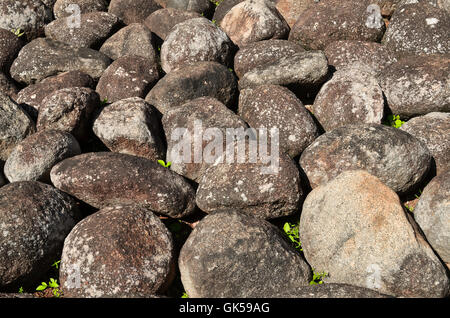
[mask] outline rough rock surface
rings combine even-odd
[[[228,298],[271,297],[289,288],[300,288],[308,283],[311,277],[311,273],[308,265],[303,259],[287,242],[281,235],[278,229],[266,221],[239,213],[232,210],[207,216],[196,226],[181,250],[179,261],[182,282],[189,297],[224,297]]]
[[[208,0],[159,0],[164,2],[164,7],[169,8],[173,8],[200,13],[206,13],[210,11],[214,5],[213,5],[212,1]]]
[[[75,202],[70,196],[48,185],[34,181],[12,183],[0,188],[0,228],[2,232],[0,236],[0,252],[2,256],[0,260],[0,288],[7,290],[17,291],[19,287],[30,287],[46,274],[51,265],[60,255],[65,237],[80,218],[79,211]]]
[[[113,297],[114,295],[131,293],[135,296],[151,296],[164,291],[174,277],[175,267],[173,244],[170,232],[152,211],[139,207],[127,205],[107,207],[87,217],[77,224],[66,238],[62,254],[60,275],[61,285],[65,297],[86,297],[90,298],[107,297]]]
[[[311,0],[276,0],[276,8],[286,21],[291,29],[298,19],[303,13],[307,9],[315,4],[319,1]]]
[[[125,154],[102,152],[96,153],[87,153],[67,159],[54,166],[50,174],[52,183],[58,188],[97,208],[120,204],[136,204],[150,209],[158,213],[164,214],[175,218],[184,216],[192,212],[195,206],[195,195],[194,191],[184,178],[154,162],[147,159]]]
[[[81,142],[87,139],[91,131],[93,112],[100,107],[100,101],[99,96],[96,92],[89,88],[75,87],[58,90],[45,97],[41,104],[38,115],[37,126],[38,131],[48,129],[52,129],[65,131],[71,133],[77,140]]]
[[[356,40],[376,42],[380,41],[386,29],[382,16],[375,11],[369,10],[369,6],[373,3],[373,0],[363,0],[359,1],[347,0],[329,0],[327,1],[322,1],[303,12],[295,23],[289,35],[289,40],[297,41],[305,48],[311,50],[323,50],[330,42],[338,40]]]
[[[259,67],[276,62],[281,58],[286,58],[296,53],[302,52],[306,51],[300,45],[291,41],[275,39],[271,40],[267,40],[250,43],[236,53],[234,60],[234,70],[237,76],[240,78],[247,72]]]
[[[68,133],[54,130],[45,130],[36,133],[26,138],[17,145],[11,153],[5,163],[4,170],[5,175],[10,182],[23,181],[39,181],[46,182],[50,181],[50,171],[53,166],[64,159],[81,153],[80,147],[76,139]]]
[[[238,116],[216,99],[209,97],[202,97],[190,101],[182,105],[167,112],[163,117],[163,124],[168,146],[167,149],[167,161],[171,162],[171,169],[181,175],[194,181],[198,182],[208,167],[213,164],[220,153],[215,151],[217,146],[223,151],[227,141],[226,129],[230,129],[247,128],[246,123]],[[186,129],[191,138],[183,138],[181,129]]]
[[[393,114],[399,115],[403,118],[407,118],[432,112],[450,112],[450,79],[448,75],[450,72],[450,55],[438,55],[414,56],[406,57],[393,64],[383,72],[380,83],[386,98],[387,103]]]
[[[404,131],[391,127],[375,124],[353,124],[334,129],[317,138],[302,154],[300,160],[300,165],[305,172],[313,188],[326,183],[344,171],[363,169],[371,173],[392,189],[400,194],[410,191],[425,177],[430,167],[431,155],[425,144]]]
[[[431,181],[424,189],[420,197],[419,201],[414,210],[414,218],[424,233],[428,242],[445,263],[450,263],[450,215],[449,211],[450,199],[450,169],[447,170],[434,178]]]
[[[73,9],[76,8],[72,5],[77,5],[79,9],[81,14],[92,12],[103,11],[107,11],[109,1],[105,0],[57,0],[53,7],[53,11],[56,18],[58,19],[70,16],[78,12]]]
[[[400,55],[419,54],[450,53],[450,40],[448,36],[448,31],[450,28],[450,17],[449,13],[432,5],[425,1],[409,1],[409,3],[404,5],[394,12],[383,40],[384,45]]]
[[[237,84],[235,76],[224,66],[215,62],[200,62],[193,65],[189,65],[165,75],[152,89],[146,97],[145,100],[149,103],[154,106],[163,114],[171,108],[180,106],[189,100],[205,96],[214,97],[227,106],[231,105],[235,97],[237,89]]]
[[[402,125],[401,129],[407,132],[415,137],[425,143],[431,154],[435,162],[436,168],[436,174],[438,175],[450,168],[450,141],[448,137],[450,134],[450,113],[440,113],[434,112],[426,115],[413,118]]]
[[[261,85],[244,95],[241,91],[241,96],[245,96],[240,99],[239,108],[239,114],[251,127],[257,129],[263,127],[269,129],[275,126],[279,131],[279,135],[280,149],[293,158],[297,156],[319,136],[319,130],[312,117],[299,99],[287,88],[275,85]]]
[[[102,53],[115,60],[126,55],[135,55],[144,57],[156,62],[156,55],[153,43],[154,38],[151,31],[144,25],[139,23],[133,23],[121,29],[106,40],[99,50]]]
[[[124,23],[128,25],[134,23],[142,23],[150,14],[162,7],[154,0],[111,0],[107,11],[119,17]]]
[[[24,103],[36,109],[36,113],[45,97],[58,90],[73,87],[80,87],[95,88],[93,79],[88,75],[79,71],[69,71],[45,79],[38,83],[30,85],[22,89],[17,95],[17,103],[21,104]]]
[[[38,38],[24,46],[19,53],[12,66],[10,71],[12,76],[16,81],[28,84],[32,84],[40,81],[47,77],[68,71],[79,70],[91,76],[94,80],[98,80],[104,71],[110,63],[110,59],[105,55],[97,51],[87,48],[73,48],[65,44],[45,38]]]
[[[17,97],[17,93],[20,91],[19,90],[14,82],[6,75],[2,72],[0,72],[0,94],[3,95],[10,96],[14,101]]]
[[[46,25],[45,30],[45,34],[47,38],[64,43],[77,48],[85,47],[98,48],[120,25],[119,19],[115,15],[105,12],[92,12],[88,13],[82,14],[80,16],[79,26],[71,28],[70,23],[73,19],[72,17],[62,18],[56,20]]]
[[[313,190],[305,200],[300,220],[300,239],[305,257],[310,265],[318,272],[326,271],[329,275],[323,279],[325,283],[344,283],[372,289],[387,295],[410,297],[445,297],[449,293],[450,284],[444,267],[431,248],[410,223],[396,193],[375,177],[364,171],[346,171],[331,181]]]
[[[0,94],[0,160],[6,160],[15,146],[21,141],[36,131],[35,124],[27,113],[8,96]]]
[[[313,106],[313,113],[324,129],[328,131],[348,124],[369,123],[381,124],[384,114],[384,109],[385,105],[383,93],[377,79],[368,72],[366,72],[364,66],[362,68],[354,65],[345,67],[334,73],[332,79],[326,82],[321,88],[315,99]]]
[[[382,294],[370,289],[347,284],[326,283],[326,284],[303,286],[291,291],[284,291],[275,296],[278,298],[389,298],[390,296]]]
[[[325,54],[320,51],[310,51],[306,52],[302,52],[278,59],[272,63],[259,66],[249,71],[243,75],[239,82],[239,89],[250,88],[265,84],[284,85],[293,85],[307,87],[321,84],[326,80],[328,73],[328,63]]]
[[[96,90],[99,93],[101,100],[106,100],[111,103],[124,99],[134,97],[138,97],[145,98],[150,89],[155,85],[159,78],[159,71],[156,61],[140,56],[130,55],[126,55],[115,60],[105,71],[99,81]]]
[[[165,147],[162,126],[159,120],[157,110],[140,98],[136,97],[121,100],[109,105],[103,109],[95,120],[93,127],[93,131],[99,138],[111,151],[116,152],[139,156],[155,161],[165,158]]]
[[[271,2],[264,0],[246,0],[236,5],[224,16],[219,25],[237,46],[242,47],[250,43],[263,40],[287,38],[290,29],[289,26],[282,16]]]
[[[0,71],[8,72],[11,65],[18,54],[20,50],[24,44],[20,37],[16,36],[14,33],[9,30],[0,28]]]
[[[193,18],[200,18],[203,16],[196,12],[172,8],[165,8],[156,11],[147,17],[144,23],[150,30],[163,40],[165,40],[174,26],[177,24]]]
[[[221,29],[204,17],[192,19],[176,24],[171,30],[161,47],[161,67],[167,73],[178,69],[184,65],[197,63],[203,61],[212,61],[228,65],[232,59],[231,55],[232,51],[232,44],[229,38]]]

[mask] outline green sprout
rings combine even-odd
[[[55,261],[51,266],[56,268],[54,269],[58,269],[59,267],[59,265],[61,261],[59,260],[57,261]]]
[[[312,268],[313,274],[313,278],[310,282],[310,283],[308,284],[313,285],[323,284],[323,278],[325,278],[329,274],[325,272],[316,272],[315,273],[314,268]]]
[[[283,227],[283,230],[286,234],[296,250],[301,251],[299,252],[303,251],[301,247],[301,243],[299,239],[299,224],[292,224],[288,222],[286,222]]]
[[[59,298],[61,295],[61,293],[59,289],[59,285],[56,279],[52,278],[51,277],[49,283],[43,282],[35,289],[38,291],[43,291],[47,289],[47,288],[51,288],[54,290],[52,291],[54,296],[55,297]]]
[[[396,128],[399,128],[406,122],[401,120],[399,115],[389,115],[388,114],[387,119],[383,124]]]
[[[12,29],[11,32],[12,32],[18,37],[20,37],[24,35],[26,33],[19,28],[17,29]]]
[[[172,162],[167,162],[166,164],[166,162],[162,160],[158,160],[157,162],[162,166],[166,168],[170,167],[171,163]]]
[[[181,297],[182,298],[189,298],[188,294],[187,294],[185,291]]]
[[[23,287],[20,287],[18,291],[18,293],[22,293],[21,294],[24,292]]]

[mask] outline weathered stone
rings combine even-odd
[[[11,68],[11,75],[16,81],[28,84],[32,84],[40,81],[47,77],[53,76],[63,72],[78,70],[91,76],[94,80],[98,80],[104,71],[110,63],[110,59],[105,55],[97,51],[87,48],[73,48],[65,44],[45,38],[38,38],[24,46],[15,60]]]
[[[207,13],[211,11],[214,5],[213,5],[212,1],[208,0],[162,0],[165,4],[165,8],[172,8],[201,13]]]
[[[404,4],[398,9],[394,13],[391,19],[383,40],[385,46],[400,55],[419,54],[450,53],[450,41],[448,35],[448,31],[450,28],[450,18],[449,13],[442,9],[437,8],[424,1],[410,1],[408,4]]]
[[[8,30],[20,30],[20,32],[25,32],[24,37],[30,40],[43,35],[44,28],[45,24],[51,22],[53,18],[52,9],[39,0],[23,0],[19,1],[15,0],[3,0],[0,4],[0,28]]]
[[[47,38],[67,44],[73,47],[79,48],[83,47],[98,48],[120,25],[119,18],[110,13],[104,12],[91,12],[89,13],[81,14],[79,18],[79,26],[71,26],[71,24],[73,17],[60,18],[46,25],[45,30],[45,34]]]
[[[307,286],[303,286],[291,291],[283,291],[279,294],[275,296],[278,298],[389,298],[389,296],[382,294],[370,289],[356,286],[348,284],[343,284],[328,283],[324,284],[312,285]]]
[[[246,0],[225,0],[220,2],[218,6],[216,8],[213,17],[213,19],[219,26],[224,16],[236,5]]]
[[[326,57],[323,52],[319,51],[304,52],[296,53],[290,56],[283,57],[269,64],[259,66],[249,71],[242,76],[239,82],[240,89],[251,88],[264,84],[285,85],[291,85],[303,87],[309,87],[321,84],[326,80],[328,73],[328,63]]]
[[[377,178],[364,171],[347,171],[312,191],[305,200],[301,214],[299,232],[305,257],[310,265],[318,272],[325,272],[329,275],[323,279],[325,283],[343,283],[368,288],[388,295],[408,297],[444,297],[448,295],[450,284],[444,267],[426,242],[410,223],[397,195]]]
[[[50,182],[50,171],[53,166],[64,159],[70,157],[77,155],[81,153],[80,147],[76,139],[68,133],[54,130],[45,130],[36,133],[22,140],[14,149],[6,161],[4,168],[5,175],[10,182],[23,181],[35,181]]]
[[[414,211],[414,218],[424,233],[428,242],[445,263],[450,263],[450,216],[449,212],[450,198],[450,169],[448,169],[431,180],[431,181],[424,189],[421,195],[418,203]]]
[[[384,112],[384,96],[377,79],[365,70],[364,66],[362,67],[354,66],[345,67],[334,73],[332,79],[323,85],[315,99],[313,106],[313,113],[326,132],[327,131],[350,124],[367,123],[372,123],[381,124]]]
[[[319,1],[311,0],[276,0],[276,7],[279,12],[287,22],[290,28],[292,28],[297,20],[303,13],[305,11],[310,7],[316,4]]]
[[[107,40],[105,42],[102,46],[99,51],[114,60],[127,55],[135,55],[144,57],[156,62],[156,54],[154,49],[152,32],[142,24],[138,23],[133,23],[121,29]]]
[[[234,298],[273,297],[284,290],[308,285],[311,275],[309,267],[300,255],[289,244],[275,226],[263,220],[233,211],[222,212],[207,216],[198,223],[180,251],[179,265],[182,283],[189,297],[198,298],[219,297]]]
[[[373,10],[369,10],[371,4],[373,4],[373,0],[364,0],[360,1],[346,0],[330,0],[323,1],[311,7],[302,13],[294,25],[289,35],[289,40],[297,41],[305,48],[311,50],[323,50],[330,42],[338,40],[356,40],[376,42],[380,41],[385,31],[386,27],[381,14]]]
[[[201,17],[192,19],[179,23],[174,26],[161,47],[161,67],[167,74],[185,65],[205,61],[212,61],[227,65],[231,63],[232,43],[226,34],[219,28],[206,18]]]
[[[287,88],[275,85],[261,85],[250,92],[240,99],[239,108],[239,114],[251,127],[257,129],[263,127],[269,129],[275,126],[279,131],[279,135],[280,149],[288,154],[292,158],[297,156],[319,136],[319,130],[312,117],[299,99],[290,91]]]
[[[157,63],[153,60],[140,56],[128,55],[119,58],[112,63],[105,71],[99,81],[96,90],[99,94],[102,101],[106,99],[110,103],[120,100],[132,97],[138,97],[145,98],[150,89],[155,85],[159,78],[159,72]]]
[[[305,172],[312,188],[326,183],[344,171],[363,169],[377,177],[384,183],[396,192],[402,194],[412,190],[426,175],[430,167],[431,155],[425,144],[404,131],[389,126],[374,124],[353,124],[334,129],[317,138],[302,154],[300,160],[300,165]]]
[[[139,156],[155,161],[165,158],[165,150],[163,132],[161,124],[158,117],[158,113],[156,109],[142,99],[137,97],[120,100],[104,108],[96,119],[93,126],[93,131],[99,138],[111,151],[116,152]]]
[[[77,87],[95,88],[93,79],[88,75],[79,71],[69,71],[45,79],[38,83],[27,86],[18,93],[17,98],[17,102],[20,104],[24,103],[36,109],[36,114],[42,101],[45,97],[56,91],[64,88]]]
[[[3,29],[0,28],[0,71],[6,72],[8,73],[11,65],[18,54],[21,48],[23,47],[24,43],[21,38],[17,36],[9,30]]]
[[[274,3],[264,0],[246,0],[234,6],[223,18],[220,22],[220,26],[230,38],[237,46],[242,47],[250,43],[270,39],[280,39],[287,38],[290,29],[287,23],[275,7]]]
[[[407,118],[432,112],[450,112],[450,79],[448,75],[450,72],[450,55],[427,55],[425,56],[414,56],[406,57],[393,64],[384,71],[380,79],[380,84],[386,97],[387,104],[393,114],[399,115],[403,118]]]
[[[107,0],[57,0],[54,5],[53,10],[55,17],[58,19],[70,16],[77,13],[79,8],[79,13],[83,14],[85,13],[101,11],[107,11],[108,5]],[[74,5],[78,5],[77,9]]]
[[[80,213],[74,200],[68,195],[48,185],[34,181],[12,183],[0,188],[0,228],[2,232],[0,239],[0,286],[3,290],[16,291],[22,286],[25,288],[36,287],[47,272],[53,262],[59,258],[65,237],[80,218]]]
[[[89,88],[74,87],[58,90],[45,97],[41,104],[38,115],[37,126],[38,131],[48,129],[52,129],[64,131],[71,133],[77,140],[81,142],[87,139],[91,133],[92,121],[92,117],[95,110],[99,108],[100,104],[99,96],[96,92]]]
[[[86,297],[90,298],[107,297],[113,297],[114,295],[131,293],[142,297],[150,296],[163,291],[169,285],[175,274],[175,266],[173,245],[170,232],[152,211],[136,206],[124,206],[107,207],[87,217],[77,224],[66,238],[62,254],[60,275],[61,285],[65,297]]]
[[[193,65],[189,65],[165,75],[153,88],[146,97],[146,101],[157,108],[163,115],[171,108],[180,106],[189,100],[207,96],[215,98],[227,106],[230,107],[235,97],[237,89],[236,77],[224,66],[215,62],[200,62]]]
[[[149,15],[144,22],[147,27],[160,38],[163,40],[165,40],[174,26],[179,23],[184,22],[190,19],[203,17],[199,13],[191,11],[187,11],[173,8],[164,8],[156,11]]]
[[[272,40],[267,40],[250,43],[238,51],[234,59],[234,70],[237,76],[240,78],[246,73],[256,68],[277,62],[280,58],[287,58],[296,53],[302,52],[306,51],[301,46],[294,42],[285,40],[274,39]]]
[[[434,160],[436,167],[436,174],[438,175],[450,168],[450,141],[448,137],[450,134],[450,113],[436,113],[430,113],[426,115],[413,118],[402,125],[401,129],[412,135],[426,144]]]
[[[204,97],[192,100],[181,106],[171,110],[166,113],[163,118],[163,124],[168,145],[167,154],[167,161],[171,162],[171,169],[181,175],[194,181],[198,182],[208,167],[213,164],[218,153],[213,153],[211,147],[216,143],[224,149],[226,142],[226,129],[248,128],[246,123],[238,116],[216,99],[209,97]],[[184,139],[180,134],[180,129],[186,129],[191,138]],[[199,159],[197,153],[201,151],[202,156]],[[185,149],[190,153],[184,153]]]
[[[36,131],[35,124],[27,113],[8,96],[0,94],[0,160],[6,160],[15,146],[21,141]]]
[[[142,23],[150,14],[162,7],[154,0],[111,0],[110,2],[108,11],[113,14],[119,17],[124,23],[128,25],[134,23]]]
[[[56,187],[97,208],[102,208],[113,205],[134,204],[148,208],[158,213],[164,214],[174,218],[181,217],[192,212],[195,206],[195,192],[184,178],[153,161],[139,157],[125,154],[102,152],[88,153],[66,159],[55,166],[51,172],[51,181]]]
[[[13,100],[16,100],[18,91],[19,91],[17,87],[11,79],[6,75],[2,72],[0,70],[0,95],[10,96]]]

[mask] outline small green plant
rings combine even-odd
[[[19,28],[17,29],[12,29],[11,32],[12,32],[18,37],[20,37],[24,35],[26,33]]]
[[[299,239],[299,224],[294,224],[287,222],[283,225],[283,229],[286,234],[292,243],[295,249],[296,249],[301,252],[302,251],[303,251],[301,247],[301,243]]]
[[[164,167],[167,168],[171,166],[171,162],[167,162],[166,164],[166,162],[162,160],[158,160],[157,162]]]
[[[47,288],[51,288],[54,290],[52,291],[54,296],[55,297],[59,298],[61,295],[61,293],[59,289],[59,285],[56,279],[52,278],[51,277],[49,283],[43,282],[35,289],[38,291],[43,291],[47,289]]]
[[[188,294],[187,294],[185,291],[181,297],[182,298],[189,298]]]
[[[217,8],[218,4],[219,6],[220,4],[223,0],[210,0],[210,2],[212,2]]]
[[[108,100],[109,99],[105,98],[101,101],[101,106],[105,106],[108,102]]]
[[[22,293],[21,294],[24,292],[23,287],[20,287],[18,291],[18,293]]]
[[[386,125],[396,128],[399,128],[406,122],[401,120],[399,115],[388,115],[385,122],[382,122]]]
[[[215,25],[217,25],[217,22],[214,18],[211,22]]]
[[[413,211],[414,209],[406,204],[404,204],[404,206],[409,212],[413,213]]]
[[[55,269],[59,269],[59,265],[61,261],[60,260],[56,261],[50,266],[55,267]]]
[[[325,278],[329,274],[325,272],[316,272],[315,273],[314,268],[312,268],[313,274],[313,278],[310,282],[310,283],[308,284],[313,285],[323,284],[323,278]]]

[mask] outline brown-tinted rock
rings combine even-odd
[[[99,96],[96,92],[89,88],[72,87],[58,90],[45,97],[40,106],[37,123],[37,127],[38,131],[48,129],[52,129],[65,131],[71,133],[77,140],[81,142],[87,139],[91,133],[92,121],[92,116],[94,112],[100,105],[100,101]]]
[[[276,0],[276,7],[288,24],[291,29],[297,20],[303,13],[307,9],[315,4],[319,1],[309,0]]]
[[[195,206],[195,195],[194,191],[184,178],[155,162],[141,157],[117,153],[100,152],[96,153],[88,153],[67,159],[54,166],[51,172],[51,180],[56,187],[97,208],[102,208],[113,205],[134,204],[148,208],[158,213],[164,214],[174,218],[181,217],[192,212]]]
[[[242,47],[250,43],[270,39],[280,39],[287,38],[290,29],[287,23],[272,3],[265,0],[246,0],[233,7],[223,18],[220,22],[220,26],[230,38],[237,46]]]
[[[149,15],[144,22],[147,27],[160,38],[164,41],[168,35],[169,35],[173,27],[177,24],[193,18],[198,18],[203,17],[199,13],[191,11],[187,11],[179,9],[171,8],[165,8],[156,11]]]
[[[235,76],[224,66],[215,62],[200,62],[193,65],[189,65],[165,75],[153,88],[146,97],[146,101],[157,108],[163,115],[171,108],[180,106],[189,100],[206,96],[213,97],[217,99],[228,107],[232,106],[237,90],[237,84]]]
[[[167,8],[173,8],[200,13],[208,13],[214,6],[213,2],[209,0],[187,0],[189,1],[183,0],[162,0],[164,3],[164,7]]]
[[[99,51],[114,60],[127,55],[134,55],[144,57],[156,62],[156,55],[153,43],[154,38],[151,31],[144,25],[139,23],[133,23],[121,29],[104,42]]]
[[[9,68],[24,44],[20,37],[16,36],[12,31],[0,28],[0,71],[9,72]]]
[[[104,108],[95,120],[93,130],[96,135],[111,151],[139,156],[155,161],[165,158],[165,151],[163,131],[159,118],[157,110],[141,98],[135,97],[120,100]]]
[[[61,261],[60,278],[64,297],[86,297],[90,298],[109,297],[131,293],[135,296],[151,296],[164,291],[174,278],[175,270],[174,252],[171,234],[157,216],[150,210],[140,207],[139,206],[119,206],[107,207],[87,217],[76,225],[65,240]]]
[[[76,8],[72,5],[77,5],[81,14],[92,12],[101,11],[107,11],[108,5],[107,0],[57,0],[54,5],[53,10],[55,17],[58,19],[70,16],[76,13],[72,8]]]
[[[19,90],[13,81],[7,76],[2,72],[0,72],[0,94],[4,95],[9,96],[14,100],[16,100]]]
[[[391,296],[386,295],[382,294],[370,289],[347,284],[325,283],[327,284],[322,284],[303,286],[293,290],[287,291],[283,291],[276,295],[277,298],[359,298],[391,298]]]
[[[380,41],[386,28],[381,15],[367,9],[374,2],[371,0],[354,1],[352,0],[329,0],[327,1],[322,1],[303,12],[292,28],[289,36],[289,40],[296,41],[305,48],[312,50],[323,50],[330,42],[338,40],[352,40],[371,41],[376,42]]]
[[[116,60],[106,69],[99,81],[96,90],[99,93],[101,100],[106,100],[111,103],[120,100],[132,97],[139,97],[144,98],[153,86],[155,85],[159,78],[159,71],[156,61],[139,56],[127,55]]]
[[[264,65],[271,64],[282,58],[286,58],[296,53],[303,52],[305,51],[300,45],[291,41],[275,39],[269,40],[260,41],[248,44],[237,52],[234,58],[234,70],[237,76],[240,78],[247,72]]]
[[[154,0],[111,0],[110,2],[108,11],[113,14],[119,17],[124,23],[128,25],[134,23],[142,23],[150,14],[162,7]]]

